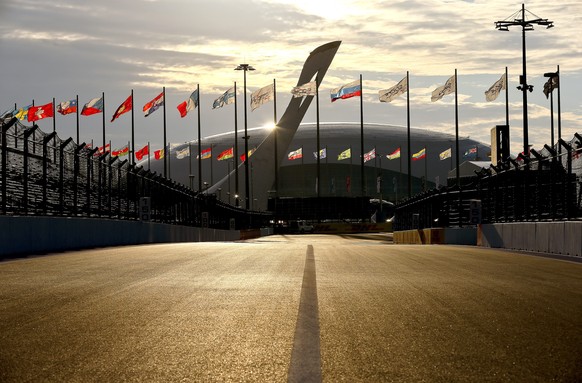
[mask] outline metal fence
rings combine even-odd
[[[98,149],[75,143],[71,138],[62,141],[56,133],[45,134],[36,124],[29,128],[14,118],[1,120],[1,181],[0,214],[68,216],[77,217],[95,217],[136,220],[144,218],[140,213],[140,198],[150,197],[149,219],[154,222],[226,229],[240,229],[267,226],[271,217],[268,213],[250,212],[221,202],[213,195],[201,194],[156,173],[131,164],[129,160],[111,156],[109,153],[99,154]]]
[[[552,148],[546,145],[542,151],[531,150],[530,156],[521,155],[517,158],[511,158],[488,169],[482,169],[472,177],[462,180],[460,188],[455,185],[431,190],[413,197],[396,206],[394,225],[394,230],[402,230],[437,227],[456,227],[484,223],[566,220],[582,220],[582,138],[577,132],[570,142],[559,140],[558,147]]]

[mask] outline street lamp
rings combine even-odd
[[[560,104],[560,84],[559,65],[556,72],[552,72],[544,73],[544,77],[550,78],[549,80],[544,86],[544,92],[547,98],[549,95],[551,106],[551,145],[553,149],[555,144],[554,137],[554,128],[553,105],[553,91],[556,87],[558,90],[558,139],[561,139],[561,127]],[[561,151],[561,145],[558,149]]]
[[[525,32],[528,31],[534,30],[534,24],[545,26],[549,29],[553,27],[553,22],[539,17],[528,11],[534,18],[526,21],[525,6],[526,5],[522,4],[522,10],[518,11],[502,21],[497,21],[495,24],[495,28],[501,31],[509,31],[510,26],[522,26],[522,76],[520,76],[520,86],[516,87],[523,92],[523,129],[524,149],[523,153],[526,155],[529,154],[528,135],[528,124],[527,101],[527,91],[532,92],[533,90],[533,86],[527,84],[526,69],[526,45]]]
[[[244,73],[244,113],[245,151],[245,204],[246,210],[249,210],[249,206],[250,202],[249,197],[249,179],[248,154],[248,145],[247,122],[247,101],[246,78],[246,72],[256,70],[251,65],[247,64],[239,64],[234,70],[242,70]]]

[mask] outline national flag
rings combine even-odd
[[[77,111],[77,103],[76,99],[74,100],[66,101],[61,103],[57,105],[57,112],[58,112],[63,115],[74,113]]]
[[[98,147],[98,149],[94,155],[95,156],[97,156],[105,154],[110,152],[110,144],[106,144],[105,146]]]
[[[448,149],[439,154],[439,156],[440,160],[444,160],[451,157],[452,155],[452,150],[453,149],[449,148]]]
[[[351,158],[351,148],[349,148],[345,150],[338,155],[338,161]]]
[[[324,149],[320,149],[320,159],[325,159],[327,155],[326,150],[326,148],[322,148]],[[314,158],[317,159],[317,152],[313,152]]]
[[[364,163],[376,158],[376,150],[375,148],[370,151],[364,154]]]
[[[494,101],[498,96],[501,90],[505,90],[506,88],[506,74],[503,74],[500,79],[495,82],[485,93],[486,99],[488,101]]]
[[[339,99],[345,99],[358,96],[361,96],[362,92],[362,88],[359,80],[357,80],[338,88],[331,90],[330,94],[331,98],[331,103]]]
[[[554,77],[550,77],[546,83],[544,85],[543,92],[546,96],[546,98],[549,98],[549,94],[555,89],[559,87],[559,78],[560,77],[556,76]]]
[[[103,97],[99,97],[101,98],[95,98],[91,100],[86,104],[84,106],[81,112],[82,115],[87,116],[103,112]]]
[[[212,149],[210,148],[208,148],[201,151],[201,159],[208,159],[212,157]]]
[[[394,99],[407,91],[408,81],[407,77],[404,77],[399,83],[392,87],[388,89],[379,91],[379,98],[380,102],[390,102]]]
[[[25,107],[21,108],[20,108],[16,114],[14,114],[14,117],[18,118],[20,120],[24,120],[28,115],[28,109],[33,106],[31,104]]]
[[[389,153],[386,157],[390,160],[396,159],[401,157],[401,149],[399,146],[395,151],[390,154]]]
[[[120,149],[113,150],[111,155],[114,157],[124,156],[129,154],[129,147],[130,146],[126,145]]]
[[[251,155],[255,152],[256,148],[254,148],[250,150],[249,149],[248,153],[249,159]],[[244,153],[240,156],[241,163],[242,161],[243,163],[246,159],[246,157]]]
[[[225,92],[213,102],[213,106],[212,109],[222,108],[225,104],[226,105],[234,103],[235,96],[234,87],[232,87]]]
[[[116,118],[117,118],[123,114],[132,110],[132,108],[133,98],[131,94],[117,109],[114,114],[111,120],[112,123]]]
[[[288,159],[291,160],[301,159],[302,157],[302,148],[297,149],[288,153]]]
[[[317,91],[317,83],[316,81],[312,81],[299,86],[295,87],[292,88],[291,93],[293,96],[295,98],[307,96],[315,96]]]
[[[579,148],[575,150],[572,153],[572,159],[579,159],[581,155],[582,151],[582,148]]]
[[[477,147],[472,147],[474,148],[469,148],[466,152],[465,150],[464,156],[468,156],[472,154],[477,154]]]
[[[269,85],[264,87],[256,91],[251,94],[251,102],[250,100],[251,110],[253,111],[262,105],[266,103],[274,98],[274,84]]]
[[[149,145],[146,145],[141,149],[135,152],[135,156],[138,161],[140,161],[144,158],[143,157],[149,154]]]
[[[28,110],[28,122],[32,122],[49,117],[53,117],[53,102],[47,104],[39,106],[31,106]]]
[[[193,110],[197,107],[199,102],[199,98],[198,89],[195,89],[191,94],[187,101],[185,101],[178,105],[177,108],[179,111],[180,115],[182,118],[186,116],[188,112],[189,111]]]
[[[431,101],[434,102],[439,100],[444,96],[453,93],[456,89],[456,85],[455,76],[451,76],[446,82],[445,85],[438,87],[432,92]]]
[[[165,149],[162,149],[154,151],[154,157],[156,160],[160,160],[164,158],[165,154]]]
[[[149,116],[151,114],[156,111],[159,107],[164,105],[164,92],[162,92],[152,100],[144,105],[143,110],[145,117]]]
[[[190,156],[190,150],[189,146],[177,151],[176,152],[176,158],[178,159],[182,159],[186,157]]]
[[[233,158],[233,147],[230,148],[224,151],[217,156],[217,160],[219,161],[226,160],[232,158]]]
[[[412,156],[412,160],[415,161],[422,159],[424,159],[426,156],[426,148],[424,148],[418,152],[413,154]]]

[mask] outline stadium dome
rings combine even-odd
[[[407,158],[425,148],[426,158],[411,162],[412,174],[412,194],[447,183],[447,174],[455,165],[455,139],[453,135],[417,128],[411,128],[411,153],[407,152],[407,127],[384,124],[364,123],[364,155],[375,149],[376,157],[364,164],[364,179],[365,195],[390,201],[399,201],[408,196],[407,175]],[[266,210],[268,197],[313,197],[317,195],[317,148],[317,131],[315,123],[302,123],[287,147],[278,146],[278,188],[276,188],[274,170],[275,154],[269,145],[261,155],[271,164],[269,170],[250,155],[249,168],[249,189],[251,210]],[[219,156],[235,146],[234,132],[201,138],[201,152],[211,148],[211,157],[198,160],[198,141],[172,145],[169,154],[168,177],[198,190],[201,183],[203,192],[212,192],[220,199],[234,204],[236,189],[233,167],[238,164],[239,195],[244,190],[245,172],[244,162],[239,158],[244,152],[244,132],[239,131],[237,135],[238,141],[238,156],[219,160]],[[359,123],[320,123],[320,148],[325,151],[325,158],[320,158],[320,196],[361,196],[361,132]],[[489,161],[490,147],[467,137],[459,137],[460,163],[467,161]],[[269,128],[254,128],[248,130],[249,138],[248,145],[249,151],[259,149],[272,132]],[[163,161],[150,160],[151,171],[163,173]],[[439,154],[451,147],[451,157],[440,161]],[[400,148],[401,157],[390,160],[387,156]],[[351,148],[351,158],[340,159],[339,155]],[[289,153],[302,151],[301,158],[291,159]],[[139,164],[147,168],[148,164],[146,159]],[[202,165],[200,181],[198,166],[199,161]],[[189,147],[193,155],[187,155]]]

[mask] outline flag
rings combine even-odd
[[[317,83],[316,81],[312,81],[299,86],[295,87],[291,90],[291,94],[292,94],[294,98],[302,97],[307,96],[315,96],[317,91]]]
[[[330,94],[331,98],[331,103],[339,99],[345,99],[357,96],[361,96],[362,90],[361,85],[359,80],[357,80],[338,88],[331,90]]]
[[[452,152],[451,148],[448,148],[448,149],[439,154],[439,156],[440,160],[444,160],[451,157],[452,156]]]
[[[400,158],[401,154],[401,149],[400,147],[395,150],[395,151],[390,154],[389,153],[386,157],[390,160],[391,160],[395,159]]]
[[[472,154],[476,154],[477,152],[477,147],[472,147],[474,148],[469,148],[464,154],[464,156],[468,156]]]
[[[326,157],[326,148],[324,148],[320,150],[320,159],[325,159]],[[313,152],[314,158],[317,159],[317,152]]]
[[[379,98],[380,102],[390,102],[397,97],[407,91],[407,77],[405,77],[397,84],[389,89],[379,91]]]
[[[143,110],[145,117],[149,116],[151,114],[156,111],[159,107],[164,105],[164,92],[162,92],[156,97],[152,100],[144,105]],[[163,159],[163,155],[162,153],[162,157]]]
[[[424,148],[418,152],[413,154],[412,156],[412,160],[415,161],[422,159],[424,159],[426,156],[426,148]]]
[[[217,156],[217,160],[220,161],[232,158],[233,156],[233,149],[232,147],[224,151]]]
[[[376,149],[374,148],[369,152],[364,154],[364,162],[367,162],[375,158],[376,156]]]
[[[53,102],[47,104],[39,106],[31,106],[28,110],[28,122],[32,122],[49,117],[53,117]]]
[[[149,145],[146,145],[141,149],[135,152],[135,156],[138,161],[141,161],[143,157],[149,154]]]
[[[554,77],[550,77],[546,83],[544,84],[543,93],[545,94],[546,98],[549,98],[549,94],[555,89],[559,87],[559,78],[560,77],[556,76]]]
[[[234,86],[225,92],[213,102],[213,106],[212,109],[222,108],[225,104],[226,105],[234,103],[235,94],[234,90]]]
[[[248,153],[249,159],[252,154],[253,154],[256,149],[257,148],[252,148],[254,149],[249,150]],[[244,153],[240,156],[241,163],[242,161],[243,163],[246,159],[246,157]]]
[[[351,158],[351,148],[349,148],[345,150],[338,155],[338,161]]]
[[[91,100],[86,104],[84,106],[82,110],[81,114],[87,116],[103,112],[103,97],[99,97],[101,98],[95,98]]]
[[[77,110],[77,102],[76,100],[77,99],[73,100],[62,102],[57,106],[57,110],[60,114],[65,115],[72,113],[75,113]]]
[[[198,89],[194,90],[196,91],[193,91],[187,101],[185,101],[178,105],[177,108],[182,118],[186,116],[188,112],[189,111],[193,110],[198,106],[199,100]]]
[[[178,159],[182,159],[186,157],[190,156],[190,149],[191,148],[187,147],[180,150],[176,151],[176,158]]]
[[[156,150],[154,153],[154,157],[156,160],[160,160],[164,158],[165,154],[165,149],[159,149],[161,150]]]
[[[110,152],[110,144],[106,144],[105,146],[98,147],[98,149],[94,155],[95,156],[97,156],[105,154]]]
[[[17,113],[13,116],[20,120],[24,120],[28,115],[28,109],[33,106],[31,104],[27,106],[19,109]]]
[[[250,100],[251,110],[253,111],[263,104],[266,103],[274,98],[274,88],[273,83],[269,85],[264,87],[256,91],[251,94],[251,102]]]
[[[297,149],[288,153],[288,159],[291,160],[301,159],[302,157],[302,148]]]
[[[212,152],[211,148],[208,148],[201,151],[201,159],[207,159],[212,157]]]
[[[130,95],[117,109],[114,114],[111,120],[111,122],[112,122],[121,115],[131,110],[132,110],[132,101],[133,103],[132,95]]]
[[[503,74],[500,79],[495,82],[485,93],[486,99],[488,101],[494,101],[498,96],[501,90],[505,90],[506,88],[506,76],[507,75]]]
[[[451,76],[446,82],[445,85],[436,88],[432,93],[431,101],[433,102],[439,100],[444,96],[449,94],[455,92],[456,88],[455,76]]]
[[[113,150],[113,151],[111,155],[114,157],[124,156],[129,154],[129,146],[127,145],[119,149]]]

